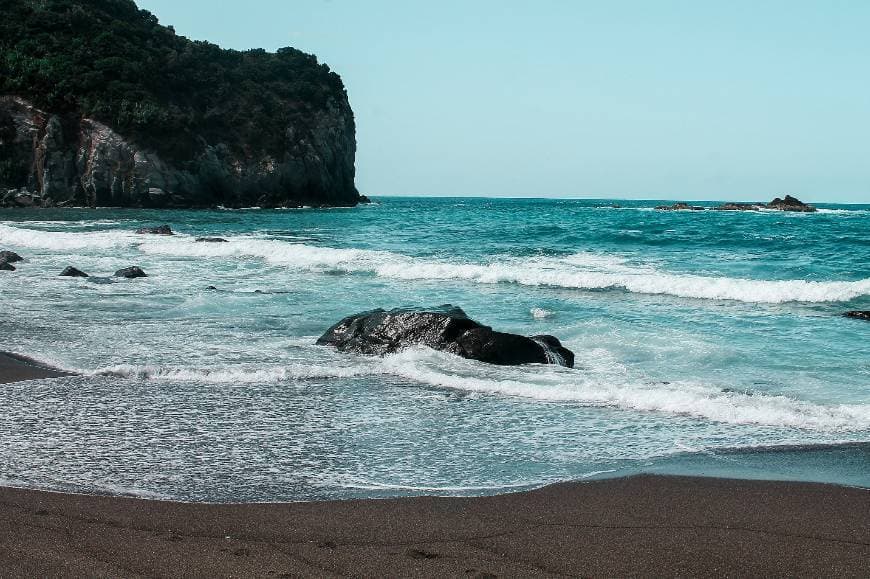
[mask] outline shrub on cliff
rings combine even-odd
[[[226,143],[238,156],[255,149],[280,157],[285,147],[287,126],[304,127],[309,112],[332,101],[336,107],[349,108],[341,79],[313,56],[289,47],[270,54],[262,50],[235,51],[176,35],[172,28],[160,25],[156,17],[130,0],[0,0],[0,94],[17,95],[53,112],[80,114],[95,118],[181,166],[208,143]]]

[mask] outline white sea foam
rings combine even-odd
[[[716,386],[687,382],[649,383],[616,373],[566,369],[552,366],[531,366],[512,368],[492,367],[422,348],[413,348],[385,358],[384,363],[393,373],[407,379],[433,386],[481,393],[520,397],[546,401],[572,402],[587,406],[610,407],[637,411],[666,413],[733,424],[753,424],[823,431],[859,432],[870,431],[870,404],[820,405],[787,397],[724,391]]]
[[[270,368],[231,367],[204,369],[176,367],[123,365],[105,367],[84,373],[91,376],[107,376],[151,381],[190,382],[213,384],[262,384],[336,378],[347,378],[362,375],[373,375],[385,372],[372,364],[362,363],[347,367],[294,363]]]
[[[493,366],[422,347],[414,347],[382,358],[350,357],[327,364],[290,363],[268,367],[235,366],[211,368],[190,368],[167,366],[119,365],[88,371],[72,368],[66,370],[90,376],[105,376],[156,382],[190,382],[206,384],[262,384],[383,375],[390,375],[427,386],[488,395],[498,395],[550,402],[567,402],[588,406],[677,415],[732,424],[760,425],[828,432],[870,432],[870,404],[820,404],[799,400],[783,395],[729,391],[715,385],[683,381],[668,383],[646,381],[633,376],[605,351],[595,350],[578,354],[578,369],[536,365],[513,367]],[[52,366],[60,368],[64,367],[52,359]]]
[[[10,245],[23,248],[44,249],[62,251],[77,249],[107,249],[132,244],[137,236],[133,233],[126,231],[115,230],[92,232],[60,232],[31,229],[0,224],[0,241],[5,245]]]
[[[534,319],[544,319],[552,316],[554,312],[541,308],[536,307],[530,309],[530,313]]]
[[[250,257],[262,259],[270,263],[296,269],[323,270],[372,273],[385,278],[411,281],[461,280],[483,284],[512,283],[522,285],[591,290],[622,289],[633,293],[671,295],[679,297],[764,303],[847,301],[870,293],[870,279],[854,281],[761,280],[666,273],[649,266],[632,266],[624,258],[583,252],[560,258],[507,259],[490,263],[456,263],[413,258],[392,252],[317,246],[262,239],[236,238],[225,244],[196,244],[187,238],[150,240],[140,246],[143,251],[154,254],[197,257]]]
[[[847,301],[870,294],[870,279],[850,281],[765,280],[669,273],[648,265],[633,265],[623,257],[583,252],[559,258],[538,257],[518,259],[505,258],[489,263],[461,263],[415,258],[392,252],[349,248],[338,248],[243,236],[230,238],[230,243],[210,244],[196,243],[192,236],[178,235],[170,237],[138,236],[130,232],[114,231],[84,233],[48,232],[0,225],[0,242],[14,246],[62,250],[90,248],[101,249],[133,244],[147,254],[182,257],[219,258],[253,258],[291,269],[326,272],[369,273],[385,278],[410,281],[458,280],[484,284],[511,283],[520,285],[589,290],[619,289],[634,293],[668,295],[686,298],[741,301],[753,303],[828,302]]]

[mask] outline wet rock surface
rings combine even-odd
[[[467,358],[498,365],[516,365],[532,363],[553,364],[573,367],[574,355],[553,336],[537,336],[529,337],[496,331],[469,318],[461,308],[445,305],[434,308],[406,308],[389,310],[378,309],[349,316],[330,328],[317,340],[317,344],[332,346],[341,351],[372,355],[385,355],[416,345],[421,345]]]
[[[139,278],[143,277],[147,277],[147,275],[142,269],[137,266],[132,266],[125,268],[121,269],[115,272],[114,277],[121,277],[129,279]]]
[[[58,276],[69,277],[89,277],[88,274],[72,266],[67,266]]]
[[[144,234],[167,235],[174,235],[169,225],[164,224],[159,226],[153,227],[145,227],[137,229],[136,232],[138,234]]]
[[[865,311],[857,310],[852,311],[848,311],[843,314],[845,317],[870,321],[870,310],[863,310]]]

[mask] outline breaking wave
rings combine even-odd
[[[624,258],[582,252],[560,258],[507,259],[491,263],[455,263],[415,258],[391,252],[359,249],[325,247],[263,239],[235,238],[225,244],[198,244],[189,239],[149,240],[139,247],[148,254],[197,257],[247,257],[263,259],[269,263],[296,269],[371,273],[384,278],[412,281],[460,280],[484,284],[511,283],[522,285],[588,290],[621,289],[632,293],[670,295],[678,297],[717,300],[731,300],[754,303],[814,302],[848,301],[870,293],[870,279],[851,281],[763,280],[667,273],[651,267],[632,265]]]
[[[488,367],[446,354],[421,348],[412,348],[384,359],[384,365],[394,374],[410,380],[432,386],[480,393],[512,396],[546,401],[571,402],[587,406],[619,408],[625,410],[666,413],[733,424],[749,424],[823,431],[846,432],[870,431],[870,404],[823,405],[794,399],[787,396],[728,391],[711,385],[687,382],[647,382],[613,374],[555,367],[528,366],[506,369],[502,367]]]
[[[489,263],[460,263],[417,258],[387,251],[317,246],[308,244],[251,237],[231,237],[229,243],[210,244],[194,242],[193,237],[184,235],[160,238],[139,236],[125,231],[109,231],[86,233],[50,232],[0,225],[0,241],[8,245],[56,250],[81,249],[104,249],[126,245],[152,255],[207,258],[254,258],[292,269],[324,272],[369,273],[383,278],[411,281],[459,280],[483,284],[511,283],[521,285],[586,290],[624,290],[632,293],[715,300],[730,300],[753,303],[818,302],[843,302],[870,294],[870,279],[850,281],[764,280],[671,273],[650,266],[634,265],[623,257],[582,252],[563,257],[507,258]]]
[[[414,347],[383,358],[347,357],[345,366],[294,363],[272,368],[230,367],[203,369],[176,367],[117,365],[82,373],[91,376],[105,376],[156,382],[191,382],[209,384],[263,384],[382,375],[389,375],[428,387],[462,391],[475,394],[504,396],[549,402],[566,402],[592,407],[604,407],[632,411],[660,413],[738,425],[756,425],[826,432],[870,432],[870,404],[820,404],[799,400],[788,396],[730,390],[707,384],[683,381],[668,383],[647,381],[629,376],[609,362],[601,362],[597,367],[574,370],[556,366],[535,365],[512,367],[492,366],[422,347]],[[588,363],[600,357],[595,354]]]

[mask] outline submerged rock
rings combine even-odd
[[[706,209],[701,206],[693,206],[683,202],[679,202],[669,206],[665,205],[656,206],[655,210],[674,211],[702,211]]]
[[[58,276],[73,277],[89,277],[88,274],[72,266],[67,266]]]
[[[761,208],[756,204],[738,203],[733,203],[729,202],[714,208],[715,210],[724,211],[757,211]]]
[[[200,237],[195,239],[195,242],[205,242],[212,243],[229,242],[226,239],[218,237]]]
[[[126,267],[115,272],[114,277],[123,277],[129,279],[144,277],[147,277],[147,275],[142,269],[137,266]]]
[[[383,355],[396,352],[414,345],[421,345],[467,358],[498,365],[515,365],[531,363],[552,364],[573,367],[574,353],[563,347],[557,338],[546,335],[529,337],[496,331],[469,318],[461,308],[445,305],[431,309],[395,309],[388,311],[378,309],[349,316],[330,328],[317,340],[316,344],[335,346],[339,351],[373,355]]]
[[[136,231],[137,234],[146,234],[169,235],[174,235],[169,225],[164,224],[156,227],[144,227],[137,230]]]
[[[23,261],[23,258],[18,254],[12,251],[6,250],[0,252],[0,261],[5,261],[8,263],[13,263]]]
[[[859,309],[855,311],[849,311],[843,314],[846,317],[865,320],[870,321],[870,310],[860,311]]]
[[[806,204],[795,198],[787,194],[784,199],[776,198],[767,204],[767,208],[784,211],[807,212],[816,212],[817,210],[814,206]]]
[[[15,271],[16,269],[15,267],[11,265],[8,261],[0,259],[0,270],[5,271]]]

